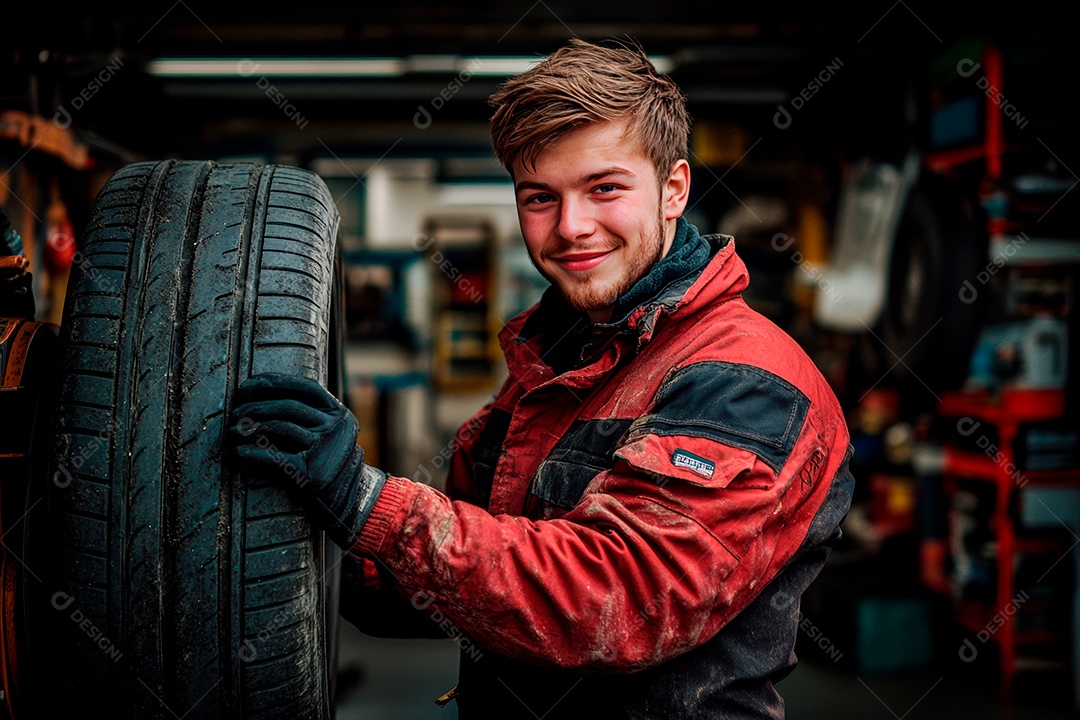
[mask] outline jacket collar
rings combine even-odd
[[[511,320],[499,335],[511,374],[516,374],[520,363],[535,371],[540,364],[556,375],[577,366],[614,342],[622,344],[632,340],[635,351],[648,342],[661,318],[692,311],[699,302],[708,302],[723,295],[740,293],[748,285],[745,266],[735,254],[733,239],[725,234],[700,235],[695,227],[680,217],[679,233],[684,235],[683,242],[677,246],[673,241],[672,251],[616,303],[616,309],[622,308],[621,317],[607,323],[591,323],[586,315],[571,307],[554,286],[548,288],[538,303]],[[685,251],[687,247],[700,247],[701,251]],[[636,296],[638,302],[624,302]]]

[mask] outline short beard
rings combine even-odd
[[[666,238],[664,220],[661,212],[654,228],[653,242],[642,247],[643,252],[648,252],[651,246],[652,250],[650,255],[641,254],[629,260],[629,273],[615,286],[607,290],[602,289],[593,289],[587,286],[579,287],[573,298],[563,293],[564,299],[576,310],[582,312],[596,311],[613,305],[643,277],[662,259],[664,246]]]

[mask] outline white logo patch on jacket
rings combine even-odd
[[[687,451],[680,449],[674,452],[671,459],[673,465],[680,467],[689,469],[707,478],[711,478],[715,471],[715,464],[701,457]]]

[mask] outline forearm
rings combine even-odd
[[[647,498],[596,494],[563,520],[536,521],[508,515],[493,516],[469,504],[452,501],[432,489],[391,477],[359,539],[358,548],[384,562],[403,596],[420,598],[447,617],[475,642],[511,656],[541,664],[599,671],[632,671],[662,662],[706,641],[725,622],[725,611],[745,602],[738,592],[725,588],[725,581],[738,565],[738,559],[698,521]]]

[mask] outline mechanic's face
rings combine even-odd
[[[680,159],[668,177],[659,182],[656,170],[637,142],[623,139],[624,122],[603,122],[572,129],[541,152],[531,172],[520,160],[514,166],[518,216],[528,253],[539,272],[560,290],[571,306],[586,312],[594,323],[610,320],[611,305],[668,252],[674,236],[676,221],[685,208],[689,186],[689,165]]]

